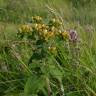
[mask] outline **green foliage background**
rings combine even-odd
[[[48,81],[48,79],[50,80],[53,92],[52,92],[52,96],[60,96],[64,96],[64,95],[58,94],[64,92],[65,95],[65,96],[90,96],[96,96],[96,42],[96,34],[95,30],[96,26],[96,1],[94,0],[0,0],[0,96],[43,96],[51,96],[51,95],[48,95],[48,90],[45,85],[49,84],[43,81]],[[18,26],[25,23],[30,21],[31,16],[36,16],[34,15],[39,15],[43,17],[46,21],[47,22],[50,18],[54,16],[54,15],[62,19],[64,29],[75,29],[77,32],[79,36],[81,42],[78,46],[80,49],[80,55],[78,59],[73,58],[73,50],[70,54],[66,54],[65,50],[64,50],[62,45],[57,45],[60,51],[60,62],[57,62],[55,58],[51,55],[51,57],[48,61],[47,67],[42,66],[41,68],[46,74],[47,75],[42,76],[40,75],[41,73],[38,75],[31,74],[31,69],[40,66],[39,63],[41,64],[45,64],[45,60],[41,63],[36,60],[35,60],[33,65],[29,67],[28,63],[29,59],[32,54],[32,46],[31,44],[27,42],[17,38]],[[76,59],[79,63],[79,65],[74,65],[73,61]],[[63,65],[58,64],[60,63],[61,61]],[[41,70],[37,68],[36,71],[37,71]],[[37,92],[38,87],[40,90]],[[40,94],[38,95],[36,93],[36,92]],[[75,51],[74,47],[73,48]]]

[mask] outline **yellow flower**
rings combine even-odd
[[[60,36],[61,35],[63,39],[68,39],[69,37],[69,33],[66,31],[62,32],[60,32]]]
[[[55,36],[54,33],[55,32],[48,31],[46,35],[45,36],[45,40],[47,40]]]
[[[47,35],[49,37],[53,37],[54,36],[54,32],[50,31],[49,31]]]
[[[34,17],[38,20],[42,20],[42,18],[40,16],[36,16]]]
[[[34,23],[34,28],[37,28],[38,26],[37,22],[35,25]]]
[[[42,17],[38,16],[34,16],[33,18],[32,16],[32,20],[36,22],[37,22],[37,23],[42,21]]]
[[[63,32],[60,30],[58,30],[58,33],[61,34]]]
[[[48,29],[48,28],[49,27],[44,24],[40,24],[36,23],[35,25],[34,23],[34,28],[38,31],[42,31]]]
[[[19,29],[20,32],[28,32],[32,31],[32,27],[31,26],[26,24],[27,25],[21,25]]]
[[[46,28],[43,32],[43,34],[45,37],[48,33],[48,30]]]
[[[42,28],[46,28],[48,27],[44,24],[42,24]]]
[[[56,29],[53,25],[51,28],[51,31],[56,31]]]
[[[55,23],[56,21],[55,17],[54,19],[53,17],[52,22]]]
[[[62,24],[59,19],[54,18],[50,21],[54,24],[57,25],[62,25]]]
[[[46,29],[44,30],[39,30],[39,35],[44,38],[48,35],[47,34],[48,30]]]
[[[57,48],[54,46],[49,46],[48,48],[49,52],[53,53],[52,54],[56,53]]]

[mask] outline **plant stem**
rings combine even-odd
[[[48,92],[48,96],[51,96],[51,90],[49,78],[46,77],[46,80]]]

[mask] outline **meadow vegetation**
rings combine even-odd
[[[96,0],[0,0],[0,96],[96,96],[96,31],[95,33],[96,27]]]

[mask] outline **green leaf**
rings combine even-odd
[[[53,67],[51,66],[50,70],[50,74],[55,78],[60,81],[62,81],[63,72],[60,71],[58,67],[54,66]]]
[[[43,76],[39,76],[33,75],[35,76],[30,77],[26,83],[24,90],[24,95],[27,96],[32,96],[30,95],[34,96],[31,94],[35,94],[40,90],[42,90],[43,86],[44,88],[45,82],[44,77]]]

